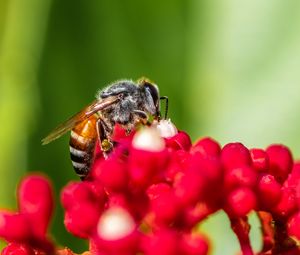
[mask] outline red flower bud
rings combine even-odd
[[[187,152],[182,150],[177,150],[179,151],[175,151],[172,153],[172,157],[170,157],[170,162],[165,172],[166,180],[172,182],[173,182],[182,175],[185,169],[186,169],[186,165],[190,157],[190,153]]]
[[[183,132],[184,131],[179,131],[176,135],[170,138],[165,138],[167,148],[171,148],[175,150],[183,150],[188,151],[192,145],[191,140],[187,133]]]
[[[293,166],[291,173],[289,174],[288,179],[284,182],[284,186],[289,187],[295,188],[299,185],[300,181],[300,162],[295,162],[295,164]]]
[[[26,215],[22,214],[18,214],[6,212],[0,212],[0,236],[9,242],[24,242],[28,241],[31,237],[31,226],[28,220]]]
[[[208,253],[208,243],[206,239],[202,236],[198,234],[185,234],[181,240],[180,242],[181,250],[180,254],[185,255],[204,255]]]
[[[274,176],[269,174],[265,174],[261,176],[260,175],[257,187],[257,195],[259,202],[259,203],[261,210],[264,210],[269,209],[278,203],[280,199],[281,195],[281,186],[276,180]]]
[[[82,238],[89,238],[95,230],[96,225],[101,212],[99,211],[95,205],[87,203],[81,203],[80,206],[75,206],[75,207],[68,210],[66,210],[65,214],[64,223],[67,230],[74,235],[79,237]]]
[[[267,154],[264,150],[260,149],[251,149],[250,152],[251,157],[252,161],[252,165],[256,171],[261,172],[265,172],[268,170],[269,164],[269,159]]]
[[[202,157],[211,157],[209,156],[215,157],[219,156],[221,152],[221,148],[219,144],[216,141],[209,137],[205,137],[207,138],[203,138],[196,142],[191,148],[190,152],[193,154],[199,153]]]
[[[231,216],[229,217],[242,217],[246,215],[252,210],[255,208],[256,204],[256,198],[254,192],[250,190],[251,189],[245,187],[241,187],[234,190],[228,194],[227,199],[227,203],[225,204],[225,208],[226,212]]]
[[[168,191],[164,192],[160,192],[162,193],[151,200],[151,211],[154,215],[154,219],[156,223],[161,224],[168,226],[174,222],[178,217],[181,212],[179,203],[178,202],[175,196],[172,191]]]
[[[271,209],[272,211],[278,218],[285,219],[295,212],[297,209],[297,201],[296,197],[295,190],[292,189],[287,187],[282,187],[281,192],[281,196],[279,202],[272,208]]]
[[[119,191],[124,190],[127,188],[128,184],[129,174],[126,165],[127,164],[120,159],[116,159],[113,157],[106,160],[102,160],[98,166],[99,167],[95,168],[93,174],[98,181],[103,184],[104,187],[110,191]]]
[[[53,198],[52,189],[49,182],[45,177],[39,176],[29,176],[21,182],[18,193],[19,193],[19,204],[20,212],[26,214],[31,223],[32,230],[36,236],[44,236],[47,230],[52,213],[53,209]]]
[[[160,152],[152,152],[140,150],[133,149],[131,151],[131,156],[129,160],[129,167],[130,179],[133,188],[140,189],[146,188],[149,184],[163,180],[163,176],[162,171],[166,168],[169,158],[167,150],[164,150]]]
[[[165,229],[154,233],[151,235],[144,238],[142,244],[142,249],[145,255],[178,255],[178,249],[180,248],[179,243],[180,238],[179,237],[178,233],[175,232],[170,229]]]
[[[216,187],[220,187],[223,179],[223,169],[219,157],[211,156],[202,156],[198,153],[193,155],[187,160],[187,164],[186,164],[189,169],[193,169],[197,171],[205,178],[206,182],[206,187],[209,190],[215,189]]]
[[[132,217],[134,217],[135,220],[139,221],[146,215],[149,204],[149,200],[147,196],[144,192],[139,192],[135,193],[113,193],[109,195],[108,205],[107,206],[108,208],[113,207],[119,207],[130,213]]]
[[[73,208],[83,203],[88,203],[93,204],[98,208],[103,208],[106,198],[106,196],[102,187],[100,184],[96,185],[90,182],[71,182],[66,186],[65,186],[61,194],[61,201],[65,209],[68,210]]]
[[[159,135],[158,131],[152,128],[146,128],[135,134],[132,142],[132,146],[130,150],[129,164],[129,168],[130,178],[132,186],[131,188],[134,189],[139,190],[147,188],[148,185],[154,182],[157,182],[163,179],[163,172],[167,165],[169,157],[169,154],[165,147],[165,142]]]
[[[1,253],[1,255],[36,255],[36,253],[32,248],[25,244],[11,243],[3,249]]]
[[[270,166],[269,170],[272,175],[274,175],[278,182],[283,183],[287,178],[289,173],[291,172],[293,164],[293,160],[292,155],[290,151],[286,146],[282,145],[276,145],[276,144],[268,147],[266,151],[269,157],[269,162]]]
[[[202,202],[200,202],[195,205],[196,206],[191,206],[185,209],[183,213],[183,218],[185,225],[185,226],[187,229],[191,229],[193,227],[198,223],[207,217],[218,209],[220,208],[213,208],[210,204]]]
[[[249,166],[252,164],[251,159],[249,151],[243,144],[239,143],[230,143],[226,145],[222,148],[221,154],[221,158],[223,165],[226,169],[229,169],[241,167],[246,165]]]
[[[225,189],[229,191],[237,187],[244,186],[250,187],[250,188],[255,186],[257,179],[257,173],[251,167],[247,166],[243,166],[238,168],[233,168],[226,171],[224,179],[224,183]]]
[[[203,199],[205,195],[206,181],[205,177],[197,170],[199,169],[188,169],[174,184],[174,191],[175,195],[177,198],[179,203],[183,206],[193,205],[201,199]]]

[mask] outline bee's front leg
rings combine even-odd
[[[136,124],[149,125],[147,126],[151,125],[150,119],[149,117],[149,113],[148,115],[145,111],[137,110],[132,111],[134,112],[134,114],[138,117],[134,119]]]

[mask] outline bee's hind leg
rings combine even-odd
[[[99,144],[104,155],[106,157],[108,153],[112,150],[113,146],[113,144],[110,138],[112,132],[112,128],[101,118],[100,117],[97,121],[96,126],[98,137]]]

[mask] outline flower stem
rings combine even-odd
[[[280,254],[282,254],[288,251],[297,250],[297,245],[295,241],[290,237],[288,235],[286,226],[286,222],[279,219],[276,219],[274,222],[274,227],[275,231],[274,236],[275,243],[272,252],[273,255]]]
[[[239,241],[241,249],[243,255],[254,255],[250,242],[249,236],[250,226],[247,218],[246,216],[244,217],[234,218],[230,218],[231,226],[232,229],[236,235]]]
[[[262,234],[263,242],[262,252],[265,252],[271,250],[274,245],[274,233],[273,218],[271,214],[267,212],[262,211],[258,211],[257,214],[258,217],[261,223]]]

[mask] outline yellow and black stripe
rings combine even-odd
[[[74,170],[81,179],[84,179],[88,174],[93,160],[95,145],[97,138],[96,123],[97,119],[95,116],[91,116],[90,118],[82,122],[75,127],[71,132],[70,143],[69,141],[70,149],[70,154]]]

